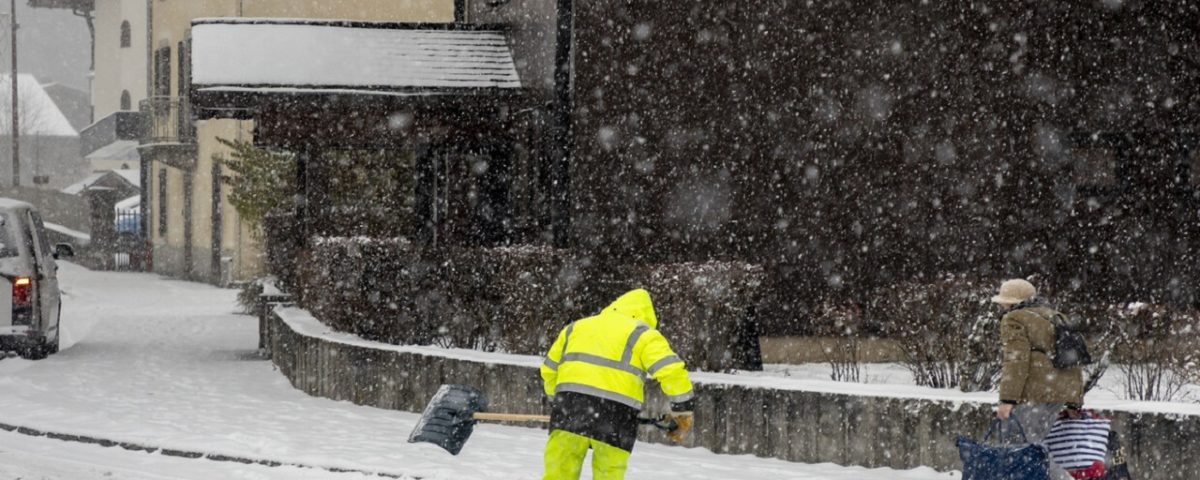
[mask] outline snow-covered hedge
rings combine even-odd
[[[758,343],[758,330],[754,313],[763,276],[762,268],[745,262],[714,262],[661,264],[637,268],[635,278],[652,293],[660,320],[660,327],[673,344],[673,348],[693,366],[702,365],[707,370],[725,370],[730,369],[761,370],[762,361]]]
[[[733,262],[684,263],[641,266],[601,265],[571,251],[541,246],[481,248],[453,247],[426,250],[402,238],[316,238],[300,263],[300,302],[318,318],[337,330],[388,343],[428,345],[541,355],[566,323],[594,313],[628,289],[643,287],[651,291],[665,332],[693,368],[706,370],[759,369],[761,362],[752,314],[762,270],[755,266]]]

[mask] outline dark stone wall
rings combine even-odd
[[[657,262],[729,257],[764,264],[773,290],[759,310],[771,333],[785,333],[808,306],[825,297],[865,298],[877,287],[954,272],[999,279],[1039,273],[1059,296],[1088,302],[1138,299],[1194,305],[1200,297],[1200,186],[1188,171],[1197,141],[1195,126],[1200,107],[1200,14],[1196,2],[1035,2],[758,2],[604,0],[577,5],[572,176],[574,242],[598,256]]]
[[[716,453],[749,454],[792,461],[906,469],[927,465],[942,471],[961,468],[954,440],[960,433],[981,437],[993,415],[990,404],[883,397],[871,397],[715,383],[697,381],[696,427],[684,446],[707,448]],[[535,358],[528,366],[484,363],[430,355],[341,344],[298,333],[273,310],[262,309],[263,342],[274,363],[295,387],[311,395],[410,412],[421,412],[442,383],[473,384],[488,393],[492,412],[541,414],[547,412]],[[1114,418],[1114,426],[1123,436],[1132,470],[1138,478],[1153,480],[1191,480],[1200,467],[1200,456],[1195,455],[1195,439],[1200,438],[1200,416],[1115,411],[1103,413]],[[647,411],[654,413],[668,410],[668,401],[653,384],[647,386]],[[666,444],[662,433],[645,430],[639,440]]]

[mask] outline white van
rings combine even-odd
[[[0,351],[14,351],[24,358],[41,359],[58,351],[60,331],[59,324],[61,302],[55,258],[60,254],[68,255],[73,254],[69,246],[64,244],[52,249],[47,239],[42,219],[36,210],[28,203],[0,197]]]

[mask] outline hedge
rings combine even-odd
[[[599,265],[570,251],[541,246],[481,248],[453,247],[426,250],[402,238],[335,237],[314,239],[298,270],[301,304],[330,327],[369,339],[396,344],[434,344],[446,347],[542,355],[566,323],[595,313],[625,291],[640,286],[649,289],[655,301],[663,331],[692,368],[713,371],[762,368],[753,313],[762,273],[757,266],[733,262],[686,263],[643,266]]]

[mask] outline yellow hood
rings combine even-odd
[[[635,289],[624,294],[606,308],[606,311],[614,311],[621,314],[632,317],[645,323],[652,328],[657,328],[657,320],[653,305],[648,291],[641,289]]]

